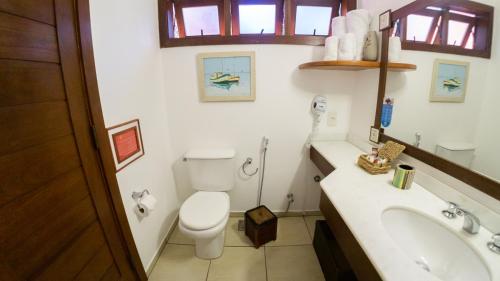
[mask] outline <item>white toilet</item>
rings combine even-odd
[[[229,217],[230,203],[228,194],[225,192],[233,189],[235,182],[234,159],[235,153],[235,149],[216,149],[212,150],[190,150],[185,155],[188,164],[189,172],[192,184],[192,188],[198,191],[192,195],[182,204],[179,214],[179,228],[181,232],[195,241],[195,251],[197,257],[205,259],[211,259],[219,257],[222,253],[224,245],[224,241],[225,227]]]
[[[472,143],[460,142],[442,142],[437,144],[436,149],[436,154],[441,157],[467,168],[471,168],[475,155],[476,146]]]

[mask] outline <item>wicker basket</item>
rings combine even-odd
[[[371,174],[375,175],[376,174],[383,174],[388,173],[391,168],[391,162],[389,161],[382,165],[373,163],[368,160],[367,155],[360,155],[358,159],[357,164],[362,168]]]
[[[364,154],[365,155],[360,155],[358,159],[357,164],[371,174],[383,174],[388,173],[391,168],[391,163],[403,152],[406,147],[403,145],[390,141],[388,141],[379,151],[379,155],[389,160],[384,164],[375,164],[368,160],[368,155]]]

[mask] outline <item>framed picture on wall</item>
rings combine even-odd
[[[130,121],[107,128],[112,151],[115,164],[116,172],[120,171],[130,164],[144,155],[144,151],[141,132],[139,119],[135,119]]]
[[[198,62],[198,81],[201,101],[206,102],[229,101],[255,101],[255,52],[230,52],[228,53],[205,53],[199,54],[197,58]]]
[[[469,71],[469,62],[464,62],[436,59],[434,63],[433,75],[432,79],[430,97],[430,102],[448,102],[463,103],[465,100]]]

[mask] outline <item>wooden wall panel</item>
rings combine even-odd
[[[59,58],[56,32],[56,28],[50,25],[34,21],[20,17],[0,12],[0,58],[17,59],[59,63]]]
[[[116,266],[112,265],[107,271],[103,277],[102,276],[101,281],[115,281],[119,279],[119,274],[118,270]]]
[[[72,127],[67,105],[64,101],[59,102],[37,103],[11,107],[0,107],[0,132],[4,132],[2,138],[0,138],[0,156],[24,149],[37,144],[72,134]]]
[[[109,250],[107,247],[102,247],[96,255],[92,259],[83,269],[74,280],[76,281],[99,280],[106,274],[108,268],[113,265],[113,260]]]
[[[37,1],[29,0],[2,0],[0,3],[0,10],[2,10],[15,15],[28,18],[45,23],[52,25],[55,25],[55,21],[53,5],[53,0],[35,0]]]
[[[0,206],[15,198],[20,195],[25,194],[41,186],[75,168],[80,167],[80,161],[77,149],[74,140],[72,136],[68,136],[12,154],[0,157],[0,192],[2,195],[0,198]]]
[[[57,101],[61,101],[65,100],[64,85],[61,70],[59,65],[51,63],[47,63],[24,61],[0,59],[0,93],[0,107],[18,105],[30,103]]]
[[[97,219],[91,198],[87,197],[71,209],[67,210],[55,217],[50,221],[48,221],[46,226],[34,232],[29,238],[18,241],[10,241],[1,247],[4,247],[6,257],[14,270],[20,273],[23,278],[30,279],[29,277],[43,270],[50,265],[51,260],[54,260],[60,252],[73,243],[74,239]]]
[[[50,267],[45,268],[44,271],[34,280],[43,281],[52,281],[53,276],[59,276],[61,280],[72,280],[76,278],[97,253],[104,251],[109,251],[104,241],[102,231],[98,223],[96,222],[89,227],[78,237],[74,243],[63,252],[51,263]]]
[[[60,215],[60,210],[65,210],[69,208],[73,208],[78,203],[87,198],[89,194],[84,176],[80,169],[74,169],[46,185],[33,192],[18,198],[0,208],[0,212],[4,221],[0,225],[0,244],[15,243],[24,239],[29,239],[32,234],[40,229],[44,228],[48,222]]]

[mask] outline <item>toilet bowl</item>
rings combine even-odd
[[[179,214],[179,230],[185,235],[195,241],[195,253],[197,257],[205,259],[213,259],[221,256],[224,246],[225,229],[229,216],[229,198],[228,194],[224,192],[208,191],[198,191],[189,197],[182,205]]]
[[[195,252],[197,257],[205,259],[213,259],[219,257],[222,253],[224,246],[225,227],[228,221],[230,206],[229,195],[225,192],[232,189],[235,184],[235,167],[234,163],[235,149],[194,149],[187,152],[184,157],[188,167],[192,188],[197,191],[186,200],[182,205],[179,212],[179,228],[181,232],[195,241]]]

